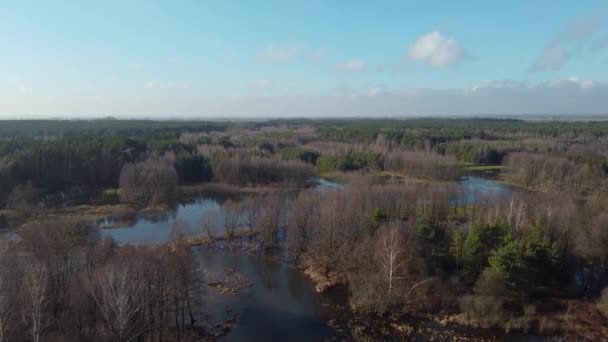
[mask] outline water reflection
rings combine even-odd
[[[309,280],[302,275],[298,270],[260,255],[236,255],[230,254],[218,255],[219,251],[208,254],[201,254],[202,268],[219,270],[228,268],[233,269],[245,276],[252,284],[249,292],[240,293],[238,302],[228,298],[229,305],[236,305],[235,309],[241,313],[237,326],[224,338],[228,341],[257,340],[305,341],[320,340],[333,336],[333,331],[324,323],[332,314],[334,305],[330,304],[340,300],[334,297],[317,294]]]
[[[227,198],[211,198],[207,197],[180,204],[173,210],[167,213],[152,215],[143,215],[137,218],[134,224],[126,227],[105,230],[104,233],[110,236],[120,243],[141,244],[162,244],[169,240],[171,228],[177,219],[187,223],[187,235],[191,237],[196,236],[206,235],[201,226],[203,214],[211,210],[221,210]],[[464,204],[469,204],[479,200],[495,200],[499,198],[509,198],[513,191],[508,187],[495,180],[473,177],[462,177],[460,184],[464,192]],[[325,191],[343,186],[326,180],[320,180],[316,190]],[[214,234],[224,234],[221,217],[212,230]],[[285,201],[295,198],[295,192],[290,196],[286,196]],[[113,224],[106,220],[100,224]]]
[[[513,192],[511,188],[495,180],[476,177],[462,177],[460,183],[465,193],[465,202],[468,204],[481,200],[490,201],[490,200],[494,201],[511,197]]]
[[[104,230],[105,233],[120,243],[143,244],[160,244],[164,243],[170,239],[171,228],[178,219],[186,223],[186,232],[188,236],[197,236],[203,234],[201,226],[201,219],[203,214],[210,210],[217,210],[221,208],[221,202],[216,199],[208,198],[201,198],[192,202],[179,204],[175,210],[164,214],[146,215],[142,215],[138,217],[134,224],[126,227]]]

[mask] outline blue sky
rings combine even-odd
[[[227,117],[480,115],[513,114],[608,114],[608,3],[604,1],[319,1],[311,0],[267,1],[0,1],[0,118],[67,117],[96,117],[100,116],[170,118]]]

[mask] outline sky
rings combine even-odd
[[[118,1],[0,0],[0,119],[117,117],[122,118],[215,118],[372,116],[376,117],[595,114],[608,114],[608,1],[414,1],[270,0]]]

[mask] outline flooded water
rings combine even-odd
[[[186,223],[186,232],[188,236],[198,236],[202,234],[206,234],[201,227],[202,217],[205,212],[212,210],[216,210],[222,207],[221,201],[215,198],[200,198],[190,202],[178,204],[174,210],[166,213],[150,215],[140,215],[136,220],[134,224],[124,227],[104,230],[103,233],[111,237],[116,241],[122,244],[160,244],[165,243],[170,240],[171,228],[176,221],[180,220]],[[111,219],[103,223],[112,224]]]
[[[187,234],[191,237],[200,236],[206,234],[201,227],[202,217],[206,211],[221,209],[223,200],[215,198],[204,197],[193,201],[179,204],[175,209],[167,213],[155,215],[140,215],[133,224],[124,227],[104,230],[103,232],[121,244],[161,244],[169,241],[172,226],[178,219],[186,223]],[[510,188],[495,180],[476,177],[463,177],[460,182],[465,191],[465,202],[470,203],[487,198],[509,197],[513,193]],[[315,190],[325,191],[337,188],[343,185],[321,179]],[[215,229],[214,234],[224,234],[219,224]],[[100,223],[102,227],[106,224],[112,224],[111,220]]]
[[[512,196],[513,190],[509,187],[493,179],[468,176],[460,179],[460,185],[462,186],[466,196],[465,201],[468,203],[474,203],[475,201],[489,199],[496,200],[502,198],[508,198]]]
[[[336,334],[327,324],[328,320],[337,316],[347,304],[346,295],[338,293],[328,294],[317,294],[311,282],[298,270],[264,256],[243,253],[233,254],[220,250],[205,251],[205,247],[196,247],[195,252],[206,281],[224,277],[228,274],[242,275],[248,285],[233,295],[218,294],[215,287],[209,285],[205,286],[205,294],[201,301],[199,322],[210,324],[210,329],[214,328],[215,324],[230,320],[236,323],[222,339],[228,341],[270,341],[315,341],[331,339]],[[225,199],[205,197],[179,204],[171,212],[155,215],[140,215],[133,224],[127,227],[101,230],[120,244],[161,244],[170,240],[171,227],[178,220],[185,222],[188,235],[197,236],[204,234],[200,225],[203,214],[208,211],[221,209]],[[466,200],[472,202],[484,196],[510,196],[512,192],[509,188],[494,180],[475,177],[464,177],[460,182],[467,195]],[[342,186],[322,179],[316,189],[320,191],[326,191]],[[109,219],[99,223],[101,227],[114,223]]]
[[[233,270],[245,276],[251,285],[234,296],[215,296],[213,300],[204,304],[203,310],[215,317],[220,317],[228,311],[239,312],[237,325],[222,339],[228,341],[318,341],[334,336],[334,332],[326,323],[331,317],[335,317],[336,305],[344,305],[347,298],[335,295],[320,295],[316,293],[310,281],[298,270],[260,255],[235,254],[225,254],[220,251],[200,254],[201,266],[207,272],[220,272],[227,269]]]
[[[103,233],[111,237],[120,244],[160,244],[165,243],[170,240],[171,229],[174,223],[178,220],[186,223],[187,235],[191,237],[201,236],[206,234],[201,225],[203,215],[208,211],[221,209],[224,199],[209,197],[202,197],[193,201],[178,204],[174,209],[166,213],[151,215],[139,215],[133,224],[123,227],[104,230]],[[319,178],[318,183],[314,190],[325,191],[337,188],[343,185]],[[102,228],[113,224],[112,219],[106,219],[99,223]],[[222,235],[223,233],[220,223],[214,229],[213,233]]]

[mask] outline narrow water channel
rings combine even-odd
[[[245,276],[250,285],[240,292],[233,298],[222,296],[207,304],[203,310],[220,316],[228,310],[239,313],[238,324],[222,339],[228,341],[320,341],[335,336],[333,331],[326,322],[337,314],[337,308],[346,305],[346,297],[335,294],[318,295],[309,280],[298,270],[261,255],[233,254],[218,251],[209,253],[201,252],[198,256],[202,268],[209,272],[221,272],[225,270],[233,270]]]

